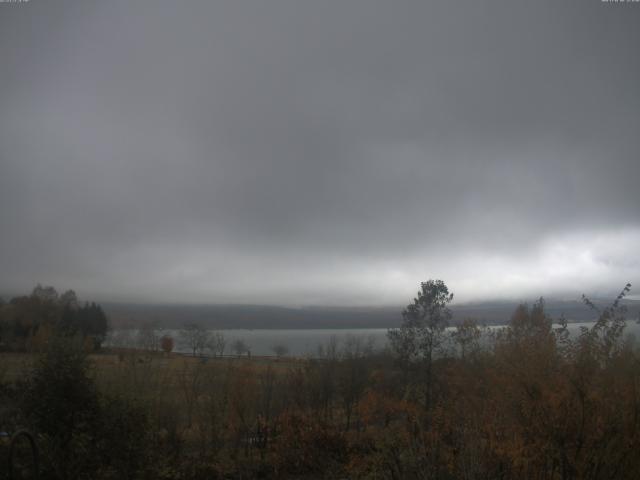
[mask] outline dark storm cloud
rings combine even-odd
[[[0,199],[2,290],[15,292],[41,280],[108,298],[286,303],[379,303],[404,301],[425,278],[442,276],[463,299],[559,291],[617,289],[623,282],[638,280],[640,221],[639,215],[640,7],[591,1],[539,2],[388,2],[360,1],[285,2],[33,1],[22,4],[0,4]]]

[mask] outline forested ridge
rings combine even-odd
[[[109,302],[101,302],[102,306],[114,328],[136,328],[140,325],[152,322],[167,329],[179,329],[186,323],[198,323],[207,328],[214,329],[305,329],[328,328],[340,329],[347,328],[394,328],[400,325],[402,305],[379,307],[280,307],[265,305],[221,305],[137,304]],[[515,300],[496,300],[458,303],[450,307],[453,325],[460,323],[469,318],[475,318],[480,324],[501,325],[508,323],[514,310],[519,302]],[[564,315],[571,322],[593,321],[597,316],[578,299],[572,300],[546,299],[545,309],[554,319]],[[637,318],[640,313],[640,301],[624,299],[630,318]],[[606,306],[610,298],[598,298],[593,301]]]

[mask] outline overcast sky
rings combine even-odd
[[[640,4],[608,4],[599,0],[457,1],[292,0],[288,1],[34,0],[24,3],[0,3],[0,292],[27,292],[38,282],[75,290],[85,299],[165,302],[372,305],[408,303],[422,280],[443,278],[459,301],[551,295],[572,296],[618,292],[628,280],[640,287]]]

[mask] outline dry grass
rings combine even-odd
[[[0,353],[0,381],[3,382],[12,383],[21,379],[24,378],[33,367],[36,357],[35,355],[26,353]]]

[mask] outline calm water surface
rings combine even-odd
[[[249,348],[252,355],[274,355],[274,346],[281,345],[286,347],[290,356],[312,356],[316,355],[320,346],[326,347],[330,342],[337,342],[339,350],[350,337],[355,337],[372,344],[374,349],[384,349],[387,344],[387,329],[375,328],[360,328],[356,329],[237,329],[216,330],[224,335],[227,346],[225,354],[233,354],[232,345],[235,340],[242,340]],[[136,330],[122,331],[114,331],[107,344],[125,346],[134,346],[137,333]],[[172,336],[176,343],[174,351],[185,353],[190,352],[190,348],[181,340],[180,330],[163,330],[159,334]],[[640,339],[640,326],[634,321],[628,321],[625,330],[625,334],[631,334]],[[569,331],[573,334],[579,333],[580,326],[591,327],[594,322],[569,323]],[[488,327],[493,330],[503,328],[502,326]]]

